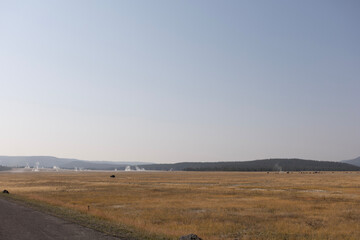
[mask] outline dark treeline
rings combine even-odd
[[[2,166],[0,164],[0,171],[4,171],[11,170],[11,168],[10,167]]]
[[[265,160],[260,160],[240,162],[187,162],[171,164],[163,164],[141,165],[140,167],[144,168],[147,170],[163,170],[170,171],[168,170],[181,171],[359,171],[360,167],[340,162],[319,161],[296,159],[267,159]]]

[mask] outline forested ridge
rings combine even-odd
[[[140,167],[144,168],[147,170],[161,170],[192,171],[359,171],[360,167],[345,163],[340,162],[320,161],[297,159],[266,159],[262,160],[246,161],[242,162],[238,161],[239,162],[185,162],[170,164],[161,164],[141,165]]]

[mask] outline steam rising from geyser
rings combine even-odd
[[[143,168],[141,168],[137,166],[135,166],[135,170],[132,169],[131,166],[127,166],[125,169],[125,171],[147,171]]]

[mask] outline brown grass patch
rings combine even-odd
[[[186,234],[195,233],[205,239],[360,239],[360,173],[339,173],[306,174],[294,173],[290,174],[229,172],[116,172],[116,178],[110,178],[111,173],[98,172],[8,173],[0,173],[0,185],[20,197],[41,201],[51,205],[64,207],[108,220],[115,223],[120,223],[148,233],[164,235],[174,239]]]

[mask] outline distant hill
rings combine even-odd
[[[0,165],[7,167],[26,167],[24,166],[34,167],[38,164],[39,168],[52,168],[56,166],[63,169],[71,169],[108,170],[115,170],[113,169],[123,170],[130,165],[132,170],[138,169],[153,170],[162,170],[167,171],[171,170],[178,171],[281,171],[360,171],[360,158],[355,159],[342,162],[332,162],[297,159],[271,159],[237,162],[186,162],[170,164],[146,164],[142,162],[121,162],[99,161],[87,161],[75,159],[59,158],[48,156],[0,156]]]
[[[59,158],[54,157],[50,156],[0,156],[0,165],[11,167],[27,167],[25,166],[33,167],[37,165],[41,168],[42,167],[47,168],[51,168],[55,166],[65,169],[69,169],[80,168],[94,170],[114,170],[112,169],[124,170],[128,166],[132,166],[144,164],[146,163],[142,162],[121,162],[99,161],[88,161],[75,159]]]
[[[350,164],[357,166],[359,166],[360,168],[360,157],[357,158],[349,160],[346,160],[342,161],[342,162]]]
[[[77,159],[71,159],[59,158],[48,156],[0,156],[0,165],[2,165],[12,167],[23,167],[29,165],[27,166],[34,167],[38,161],[39,165],[39,166],[48,167],[58,166],[75,160]]]
[[[138,166],[147,170],[162,170],[191,171],[281,171],[279,170],[286,171],[360,171],[360,167],[345,163],[339,162],[320,161],[297,159],[267,159],[263,160],[259,160],[239,162],[187,162],[171,164],[162,164],[142,165]]]
[[[119,170],[124,170],[126,166],[131,165],[133,164],[114,163],[113,164],[105,163],[93,162],[89,161],[75,160],[58,166],[61,168],[66,169],[74,169],[75,167],[81,169],[100,170],[114,170],[115,168]]]

